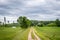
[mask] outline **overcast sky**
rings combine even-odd
[[[36,20],[54,20],[58,18],[60,19],[60,0],[0,0],[0,21],[3,21],[3,18],[6,17],[7,21],[9,20],[11,22],[15,21],[16,23],[17,18],[20,16],[25,16],[29,18],[29,19]]]

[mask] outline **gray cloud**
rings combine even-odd
[[[2,1],[0,0],[0,17],[2,17],[3,19],[4,16],[9,17],[6,19],[12,19],[12,22],[14,18],[15,20],[16,22],[16,20],[19,16],[26,16],[30,19],[41,20],[54,20],[58,18],[60,19],[60,0],[34,0],[36,1],[32,0],[4,0]],[[12,18],[10,18],[11,15]],[[16,19],[15,18],[16,16]],[[2,18],[0,18],[0,19],[1,19]]]

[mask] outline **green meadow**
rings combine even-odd
[[[0,27],[0,40],[28,40],[28,35],[30,28],[24,29],[23,29],[19,27],[14,28],[10,27]],[[37,35],[43,40],[60,40],[60,27],[33,27]],[[34,37],[34,35],[32,34],[33,39]]]
[[[36,34],[43,40],[60,40],[60,27],[35,27]]]
[[[25,29],[23,29],[19,27],[15,28],[9,27],[0,27],[0,40],[27,40],[28,36],[29,28]]]

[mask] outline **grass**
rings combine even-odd
[[[28,29],[21,29],[20,27],[17,27],[17,28],[12,28],[12,27],[0,27],[0,40],[14,40],[17,39],[17,40],[27,40],[28,37],[29,28]],[[14,39],[14,38],[16,38]]]
[[[16,36],[17,39],[20,40],[28,40],[28,38],[29,28],[27,29],[25,29]],[[16,40],[15,37],[14,39]]]
[[[35,31],[38,36],[43,40],[60,40],[60,27],[35,27]]]
[[[17,31],[21,30],[21,28],[17,28],[5,27],[0,27],[0,40],[12,40],[12,39],[15,35],[17,32]]]
[[[15,28],[9,27],[0,27],[0,40],[28,40],[28,35],[30,28],[24,29],[23,29],[19,27]],[[34,27],[36,34],[43,40],[60,40],[60,27]],[[34,38],[34,34],[32,32],[32,38]]]

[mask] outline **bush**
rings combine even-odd
[[[50,26],[53,27],[57,25],[55,23],[51,23],[46,26]]]
[[[42,24],[38,24],[37,26],[42,27],[45,25],[41,23]]]

